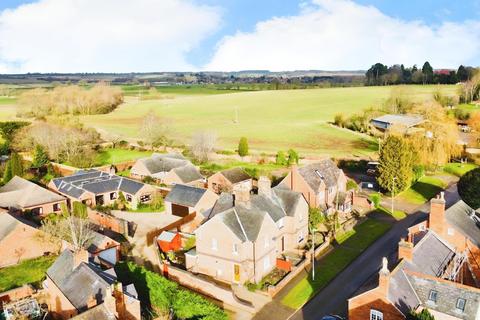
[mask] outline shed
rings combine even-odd
[[[173,251],[177,251],[182,248],[181,247],[181,236],[180,234],[176,232],[164,231],[158,236],[157,241],[158,244],[160,248],[163,252]]]

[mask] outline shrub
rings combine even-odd
[[[196,237],[194,236],[190,236],[186,241],[184,246],[184,250],[188,251],[189,250],[196,246]]]
[[[291,149],[289,149],[288,152],[288,164],[290,165],[294,164],[298,164],[299,160],[299,156],[297,152],[295,150]]]
[[[155,179],[150,176],[146,176],[142,179],[143,183],[149,184],[153,184],[155,183]]]
[[[343,114],[341,113],[337,114],[336,114],[334,118],[334,123],[336,126],[343,127],[345,126],[345,118]]]
[[[356,190],[358,189],[358,185],[357,184],[354,180],[350,179],[349,179],[346,186],[347,190]]]
[[[249,152],[248,141],[246,137],[242,137],[239,142],[238,149],[238,154],[242,157],[247,156]]]
[[[417,182],[417,181],[425,175],[425,170],[424,166],[418,165],[413,167],[413,183]]]
[[[276,155],[276,164],[279,165],[286,165],[288,164],[287,159],[285,154],[286,153],[282,151],[278,151]]]
[[[48,155],[44,148],[40,145],[38,143],[35,147],[32,164],[33,169],[34,168],[40,168],[44,166],[49,163],[49,160]]]
[[[375,194],[371,194],[369,198],[372,203],[373,203],[375,208],[378,209],[380,207],[381,199],[381,195],[377,193],[373,193]]]
[[[480,188],[480,168],[476,168],[468,172],[461,177],[458,183],[458,192],[463,201],[467,204],[474,209],[480,208],[480,197],[478,196]]]

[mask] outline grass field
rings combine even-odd
[[[445,165],[443,169],[446,172],[454,175],[460,177],[462,176],[469,171],[474,169],[478,167],[477,165],[469,163],[450,163],[446,165]]]
[[[382,206],[379,206],[375,211],[383,214],[391,216],[398,221],[403,219],[406,217],[406,213],[402,211],[398,210],[394,210],[394,212],[392,215],[392,211]]]
[[[342,88],[243,92],[231,94],[181,95],[173,99],[139,101],[135,98],[126,98],[127,102],[108,115],[82,116],[82,121],[87,125],[128,138],[138,139],[141,118],[152,109],[171,124],[172,131],[171,135],[176,141],[188,144],[195,132],[207,130],[216,132],[218,137],[218,147],[233,150],[237,147],[239,138],[243,136],[247,137],[251,151],[274,153],[279,150],[296,149],[303,155],[314,154],[326,154],[334,156],[349,155],[368,155],[377,150],[377,142],[370,138],[328,125],[337,113],[348,115],[359,112],[366,108],[379,105],[390,96],[393,87],[352,87]],[[409,86],[407,90],[414,100],[420,101],[429,100],[437,86]],[[455,91],[455,86],[442,86],[444,93],[451,93]],[[234,121],[238,113],[238,122]]]
[[[246,91],[241,89],[237,90],[226,89],[213,85],[186,85],[182,86],[159,86],[155,87],[156,91],[163,94],[172,95],[208,95],[217,94],[236,93]],[[149,94],[149,88],[139,85],[124,85],[120,87],[126,96],[133,96],[138,97],[139,95],[144,96]]]
[[[421,204],[431,199],[446,187],[445,182],[438,178],[434,177],[424,176],[418,180],[415,184],[405,191],[399,195],[399,198],[414,204]]]
[[[109,148],[111,149],[104,149],[98,153],[96,161],[98,166],[104,165],[115,164],[128,161],[137,160],[137,159],[150,156],[153,153],[150,151],[144,151],[121,149],[115,149]]]
[[[386,232],[390,229],[391,225],[387,223],[373,219],[369,219],[354,228],[353,232],[348,232],[348,237],[341,237],[340,240],[341,245],[336,248],[319,262],[316,266],[316,275],[315,280],[311,279],[311,274],[300,281],[282,300],[282,304],[294,309],[298,309],[300,307],[333,279],[368,247]]]
[[[36,259],[26,260],[17,265],[0,269],[0,292],[2,292],[15,288],[19,287],[25,284],[35,283],[44,279],[46,270],[52,265],[56,258],[57,257],[41,257]]]

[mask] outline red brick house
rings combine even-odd
[[[176,251],[180,250],[182,246],[182,239],[180,234],[176,232],[164,231],[158,236],[157,241],[158,244],[160,248],[163,252]]]
[[[366,284],[348,302],[350,320],[372,319],[376,320],[391,319],[404,319],[412,310],[418,311],[426,307],[436,319],[456,319],[475,320],[480,312],[480,293],[478,277],[478,258],[480,234],[480,230],[477,224],[477,213],[460,200],[445,211],[445,201],[442,193],[439,197],[431,200],[431,208],[428,220],[422,222],[410,228],[408,238],[401,241],[398,248],[398,262],[389,270],[385,257],[378,278],[371,282]]]

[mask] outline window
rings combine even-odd
[[[370,310],[370,320],[383,320],[383,313],[377,310],[372,310],[374,309]]]
[[[144,203],[150,201],[151,199],[151,194],[144,194],[146,195],[142,195],[140,198],[140,202]]]
[[[110,200],[114,200],[117,199],[118,196],[116,192],[112,192],[111,194],[110,192]]]
[[[420,224],[419,230],[422,231],[426,231],[426,227],[423,223],[421,226]]]
[[[60,211],[60,205],[59,203],[55,203],[54,205],[53,203],[53,210],[54,212],[59,211]]]
[[[431,290],[429,293],[428,301],[434,303],[438,302],[437,301],[438,292],[434,290]]]
[[[454,234],[454,229],[452,228],[448,228],[447,232],[449,236],[453,236]]]
[[[237,255],[238,253],[238,244],[233,244],[233,251],[232,249],[233,253],[233,254]]]
[[[466,303],[466,300],[462,298],[458,298],[456,304],[456,310],[460,312],[464,312]]]
[[[126,199],[128,202],[132,202],[132,196],[130,194],[126,194]]]
[[[263,263],[264,271],[268,271],[270,268],[270,260],[268,256],[264,258]]]
[[[212,239],[212,244],[211,242],[212,247],[212,251],[213,250],[217,251],[218,249],[218,244],[217,239],[213,238]]]
[[[303,231],[302,233],[301,231],[298,235],[298,243],[302,242],[304,239]]]

